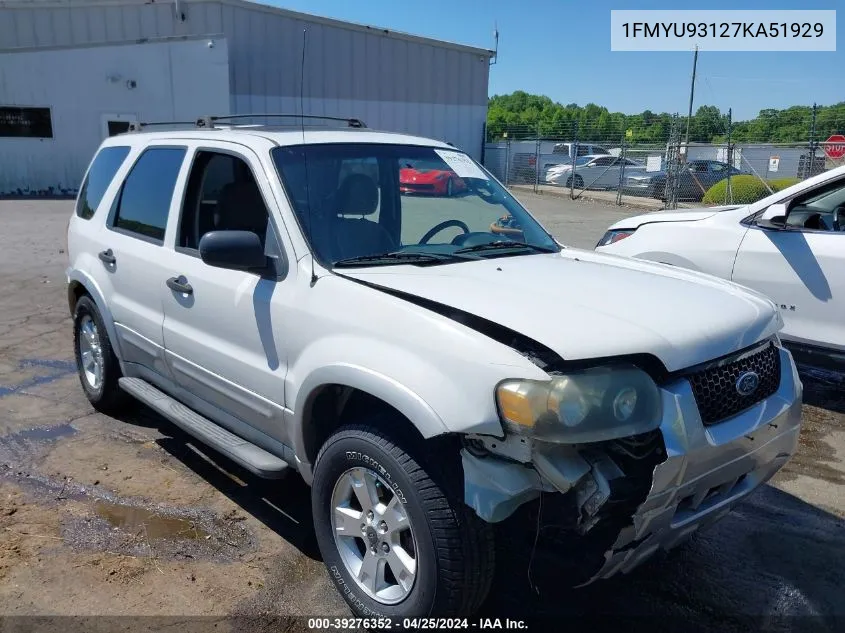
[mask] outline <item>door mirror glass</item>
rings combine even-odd
[[[250,231],[230,230],[211,231],[204,234],[199,243],[199,251],[202,261],[210,266],[235,270],[254,271],[265,269],[267,265],[267,258],[259,236],[255,233]]]
[[[769,206],[758,218],[756,222],[757,225],[766,228],[774,228],[779,229],[784,227],[786,223],[786,217],[788,212],[787,205],[783,203],[776,203]]]

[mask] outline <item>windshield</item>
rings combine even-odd
[[[433,265],[489,257],[498,257],[558,251],[560,247],[514,198],[467,155],[457,150],[416,146],[361,143],[357,144],[330,144],[278,147],[271,153],[304,233],[318,259],[325,265],[379,265],[408,264]]]

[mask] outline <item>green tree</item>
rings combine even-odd
[[[488,139],[498,139],[506,135],[513,139],[536,138],[539,133],[543,138],[566,140],[577,139],[618,145],[628,129],[633,135],[625,140],[633,143],[660,145],[668,141],[673,115],[646,110],[642,113],[626,115],[592,103],[581,106],[574,103],[562,105],[545,96],[516,91],[508,95],[495,95],[489,99],[487,123]],[[795,106],[782,110],[763,108],[755,119],[731,123],[731,139],[736,142],[808,142],[811,128],[812,108],[808,106]],[[690,122],[690,141],[703,143],[723,143],[727,136],[727,116],[714,106],[702,105],[697,109]],[[822,141],[832,134],[845,133],[845,102],[817,108],[816,141]]]

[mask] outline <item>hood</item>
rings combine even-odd
[[[539,342],[568,361],[642,353],[656,356],[670,372],[726,355],[776,333],[782,324],[774,305],[763,296],[723,280],[672,266],[567,248],[560,253],[498,258],[428,267],[396,266],[342,271],[343,276],[447,305],[499,324]]]
[[[620,221],[611,226],[609,230],[637,228],[645,224],[667,222],[686,222],[702,220],[709,218],[721,212],[728,211],[740,208],[743,205],[728,205],[722,206],[669,210],[657,211],[637,216],[633,216]]]

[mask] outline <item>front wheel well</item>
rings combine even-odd
[[[371,394],[356,388],[338,384],[322,385],[307,401],[303,415],[305,459],[313,465],[322,446],[331,434],[343,427],[358,424],[365,424],[381,429],[397,440],[404,440],[414,443],[422,443],[426,441],[412,421],[390,404]]]

